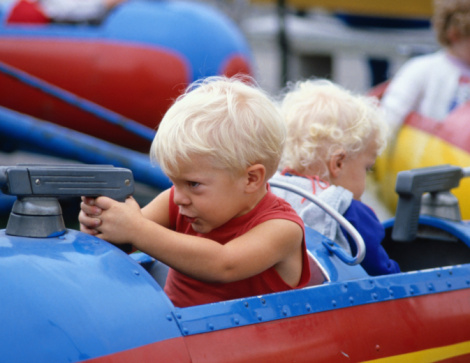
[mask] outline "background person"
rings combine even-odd
[[[470,99],[470,0],[435,0],[432,22],[437,38],[443,49],[434,53],[413,58],[406,62],[392,79],[383,96],[381,104],[387,115],[388,119],[393,130],[397,130],[411,112],[415,112],[422,116],[440,121],[444,120],[450,112]]]

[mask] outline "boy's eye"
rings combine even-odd
[[[200,184],[199,182],[191,181],[187,181],[187,185],[192,188],[199,186]]]

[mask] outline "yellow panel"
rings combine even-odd
[[[464,342],[462,343],[420,351],[410,353],[397,356],[373,360],[364,363],[396,363],[407,362],[411,363],[416,362],[436,362],[440,361],[459,357],[470,353],[470,342]]]
[[[378,184],[378,188],[381,200],[394,212],[396,208],[398,198],[395,192],[396,177],[399,171],[444,164],[448,164],[462,167],[466,167],[470,166],[470,154],[440,139],[414,128],[406,125],[402,127],[395,143],[391,143],[390,147],[378,158],[375,168],[375,178]],[[451,191],[458,198],[463,219],[470,220],[470,198],[467,197],[470,193],[470,178],[463,178],[459,187]]]
[[[308,9],[317,7],[333,11],[340,11],[350,13],[369,15],[384,16],[417,17],[422,17],[426,18],[432,16],[432,0],[419,0],[397,1],[356,0],[285,0],[287,5],[298,8]],[[250,0],[255,3],[277,3],[277,0]]]

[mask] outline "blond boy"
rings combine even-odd
[[[269,191],[267,181],[276,171],[285,140],[285,126],[275,106],[266,94],[245,80],[214,77],[194,84],[173,104],[162,120],[151,148],[151,157],[173,181],[173,187],[163,192],[141,210],[133,198],[128,198],[125,203],[119,203],[107,198],[85,199],[79,216],[81,230],[117,244],[128,243],[171,267],[164,290],[177,307],[187,306],[286,290],[304,286],[310,278],[302,221],[289,205]]]

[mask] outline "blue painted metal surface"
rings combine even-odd
[[[117,248],[99,239],[69,229],[64,236],[56,238],[34,239],[6,236],[3,229],[0,233],[0,277],[2,284],[0,291],[1,310],[0,315],[1,326],[0,333],[2,362],[30,362],[43,363],[77,361],[180,336],[180,331],[171,316],[172,305],[160,287],[142,267]]]

